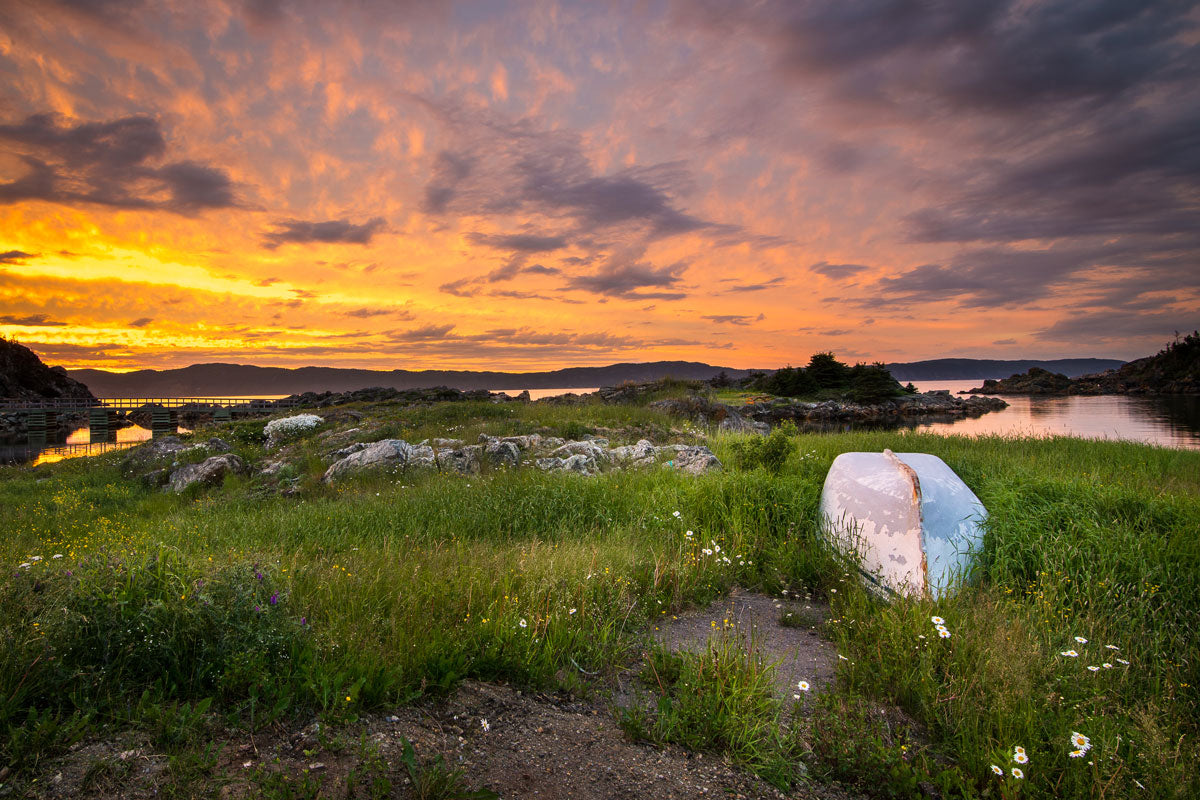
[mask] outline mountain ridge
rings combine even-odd
[[[732,380],[768,370],[739,369],[686,361],[659,361],[655,362],[624,362],[598,367],[571,367],[555,370],[523,373],[515,372],[452,370],[376,370],[311,366],[297,368],[265,367],[244,364],[208,363],[167,370],[148,369],[122,373],[87,368],[67,371],[70,376],[85,384],[99,397],[160,397],[258,395],[288,395],[306,392],[345,391],[373,387],[408,389],[443,385],[463,390],[484,389],[504,391],[554,388],[571,389],[615,385],[628,381],[640,382],[668,377],[705,381],[723,372]],[[939,359],[886,365],[896,379],[901,381],[946,380],[1002,377],[1033,366],[1079,375],[1121,365],[1121,361],[1101,359],[1074,359],[1006,361],[974,359]]]

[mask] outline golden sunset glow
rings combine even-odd
[[[1072,70],[1049,56],[1065,46],[1034,6],[999,4],[987,13],[953,8],[899,27],[850,2],[838,14],[807,3],[760,3],[733,12],[719,4],[255,2],[131,3],[0,3],[0,333],[28,345],[50,364],[120,370],[220,361],[265,365],[530,370],[673,358],[750,368],[805,362],[812,352],[831,350],[848,361],[897,361],[956,356],[988,358],[1133,357],[1153,352],[1176,331],[1194,327],[1200,302],[1197,178],[1181,130],[1195,130],[1197,81],[1171,57],[1195,46],[1196,14],[1180,12],[1170,19],[1119,13],[1065,45]],[[1030,54],[1020,76],[1006,59],[1008,46]],[[1129,66],[1089,78],[1088,59]],[[1095,36],[1126,42],[1097,53]]]

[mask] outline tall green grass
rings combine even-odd
[[[380,472],[331,487],[319,483],[323,431],[294,445],[297,496],[280,496],[265,479],[233,479],[216,491],[166,495],[120,476],[119,454],[0,474],[0,640],[16,643],[0,652],[0,757],[27,770],[62,743],[103,726],[138,726],[185,738],[198,703],[238,724],[257,725],[276,717],[317,713],[332,721],[353,719],[360,711],[448,690],[465,677],[587,690],[594,679],[627,664],[643,647],[648,623],[741,586],[768,591],[802,587],[833,602],[832,630],[841,651],[837,708],[859,708],[860,698],[897,704],[926,726],[941,761],[938,781],[958,793],[988,795],[1181,797],[1196,788],[1197,636],[1200,613],[1200,454],[1113,442],[950,437],[889,433],[790,436],[780,463],[756,468],[741,437],[714,436],[708,442],[730,468],[698,479],[662,469],[584,477],[508,469],[473,476]],[[887,448],[938,454],[974,489],[992,515],[973,583],[948,601],[878,604],[851,582],[818,535],[817,506],[823,476],[837,453]],[[643,406],[552,407],[466,403],[390,412],[370,428],[375,438],[590,430],[626,441],[645,435],[659,442],[678,424]],[[249,459],[263,454],[248,422],[229,435]],[[1092,737],[1087,758],[1067,757],[1072,730]],[[1026,747],[1025,779],[1011,777],[1013,745]],[[944,616],[953,636],[939,640],[928,618]],[[716,542],[729,563],[702,552]]]

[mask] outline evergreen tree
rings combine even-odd
[[[845,364],[836,360],[832,352],[823,352],[812,355],[805,371],[819,389],[843,389],[848,388],[850,376],[850,368]]]
[[[903,389],[882,363],[877,362],[871,365],[857,364],[850,371],[850,398],[857,404],[874,404],[902,394]]]

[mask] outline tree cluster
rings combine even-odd
[[[824,395],[840,395],[860,404],[877,403],[905,393],[905,389],[896,381],[882,363],[848,365],[837,360],[832,352],[812,354],[807,367],[797,368],[789,365],[770,374],[757,377],[753,388],[779,396],[794,397],[810,397]]]

